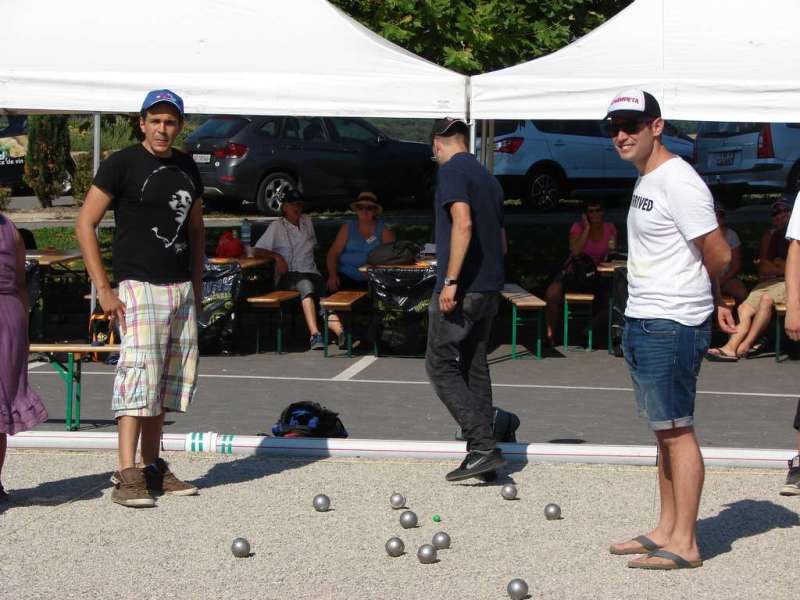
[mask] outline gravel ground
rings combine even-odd
[[[655,516],[655,472],[654,468],[528,464],[509,475],[519,486],[519,500],[503,501],[497,485],[447,484],[442,477],[452,464],[421,461],[378,461],[334,459],[303,461],[174,454],[168,457],[177,473],[203,487],[198,498],[163,497],[155,509],[127,509],[110,503],[108,477],[115,454],[9,450],[3,482],[14,495],[14,503],[0,506],[0,598],[231,598],[286,599],[290,598],[383,599],[502,599],[509,579],[520,576],[529,583],[533,599],[753,598],[796,599],[798,499],[778,496],[783,474],[775,471],[708,469],[698,533],[706,565],[694,571],[647,572],[625,568],[626,559],[607,554],[608,543],[647,531]],[[441,551],[437,565],[420,565],[414,553],[439,530],[447,531],[453,538],[453,548]],[[420,518],[420,527],[403,531],[387,501],[393,490],[403,492]],[[229,550],[231,540],[239,535],[250,539],[254,556],[235,560]],[[382,549],[386,540],[396,534],[406,542],[406,555],[390,559]],[[316,514],[310,503],[316,492],[330,495],[334,511]],[[564,520],[546,521],[542,511],[547,501],[561,504]],[[442,523],[432,523],[432,514],[441,514]]]

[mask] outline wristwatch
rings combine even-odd
[[[450,277],[445,277],[444,282],[444,286],[457,285],[458,282],[457,279],[449,278]]]

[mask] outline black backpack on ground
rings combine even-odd
[[[329,410],[318,403],[306,401],[302,401],[291,404],[282,411],[279,419],[273,427],[271,432],[278,437],[305,437],[328,438],[347,438],[348,434],[337,413]]]
[[[516,431],[520,425],[520,420],[516,414],[509,412],[494,406],[493,427],[494,438],[498,442],[516,442]],[[455,437],[456,440],[464,441],[463,432],[458,427]]]

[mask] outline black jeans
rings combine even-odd
[[[461,299],[453,312],[446,315],[439,310],[439,293],[434,293],[430,302],[426,363],[427,374],[438,396],[461,428],[469,451],[490,451],[496,446],[492,428],[493,414],[491,381],[487,357],[487,351],[493,320],[498,311],[499,292],[481,293],[468,293]]]

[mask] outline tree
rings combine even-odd
[[[68,117],[60,115],[29,116],[28,123],[28,147],[24,167],[24,181],[33,191],[44,208],[52,207],[52,201],[63,194],[68,177],[68,165],[71,164],[68,124]]]
[[[331,0],[340,8],[383,37],[435,63],[468,75],[499,69],[530,60],[554,51],[587,33],[630,4],[633,0]]]

